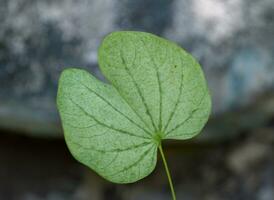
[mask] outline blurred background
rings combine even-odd
[[[137,183],[126,185],[116,185],[107,182],[74,160],[69,153],[65,144],[55,103],[58,77],[63,69],[71,66],[84,68],[103,80],[97,65],[97,49],[104,36],[112,31],[123,30],[136,30],[154,33],[176,42],[195,56],[201,64],[206,75],[213,99],[213,112],[208,124],[201,135],[189,141],[164,142],[164,146],[173,177],[178,199],[187,200],[274,200],[274,19],[274,0],[108,0],[0,0],[0,200],[159,200],[170,199],[169,187],[161,160],[152,175]]]

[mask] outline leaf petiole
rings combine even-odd
[[[169,170],[165,157],[162,147],[161,143],[159,146],[160,147],[158,147],[163,161],[165,169],[168,179],[169,183],[172,196],[172,199],[175,200],[176,200],[176,196],[174,188],[172,181],[172,180]]]

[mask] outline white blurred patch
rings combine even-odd
[[[83,55],[84,60],[90,63],[97,63],[97,53],[98,41],[100,41],[104,35],[113,30],[115,19],[115,12],[114,1],[110,0],[95,0],[91,1],[87,0],[82,0],[78,1],[72,0],[68,0],[64,1],[51,3],[39,1],[38,8],[40,10],[41,16],[44,21],[51,21],[56,22],[61,29],[63,34],[64,40],[69,40],[75,38],[82,38],[85,42],[85,55]]]
[[[29,7],[24,6],[25,0],[13,1],[9,1],[7,5],[7,10],[4,22],[1,24],[2,28],[0,31],[0,38],[6,33],[1,30],[5,30],[5,26],[11,27],[17,34],[13,36],[15,38],[12,42],[13,50],[15,54],[24,53],[26,42],[25,44],[25,39],[31,37],[31,35],[42,33],[44,32],[45,24],[52,24],[56,30],[56,26],[60,30],[62,39],[64,41],[71,41],[75,39],[79,39],[84,42],[81,47],[84,51],[83,60],[94,63],[97,62],[97,56],[93,56],[96,54],[99,43],[103,37],[105,35],[114,29],[116,16],[116,12],[115,1],[109,0],[77,0],[79,1],[71,0],[47,1],[35,1]],[[46,40],[48,38],[41,38]]]
[[[174,3],[174,17],[173,24],[171,28],[168,33],[170,35],[172,34],[176,41],[183,37],[186,38],[192,35],[197,36],[201,35],[206,37],[209,41],[214,42],[224,39],[232,35],[236,31],[240,29],[243,25],[243,18],[241,10],[242,6],[242,0],[229,0],[225,1],[221,0],[176,0]]]

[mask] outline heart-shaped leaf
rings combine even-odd
[[[163,139],[189,139],[199,133],[208,119],[211,108],[211,102],[206,82],[202,71],[199,65],[192,56],[175,44],[152,34],[140,32],[114,32],[105,38],[99,50],[99,66],[105,77],[109,80],[110,84],[103,83],[85,71],[78,69],[68,69],[63,72],[59,81],[58,98],[58,107],[61,117],[67,145],[75,158],[95,171],[108,180],[117,183],[127,183],[134,182],[150,174],[155,167],[157,158],[157,150]]]

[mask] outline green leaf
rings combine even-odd
[[[114,32],[105,38],[99,50],[99,65],[102,72],[111,84],[106,84],[98,80],[87,72],[79,69],[66,69],[60,77],[57,101],[67,144],[74,157],[82,163],[89,167],[108,180],[117,183],[131,183],[143,178],[152,172],[155,167],[157,159],[157,150],[163,139],[187,139],[191,138],[199,133],[208,119],[211,108],[211,102],[205,78],[199,65],[192,56],[175,44],[152,34],[140,32]]]

